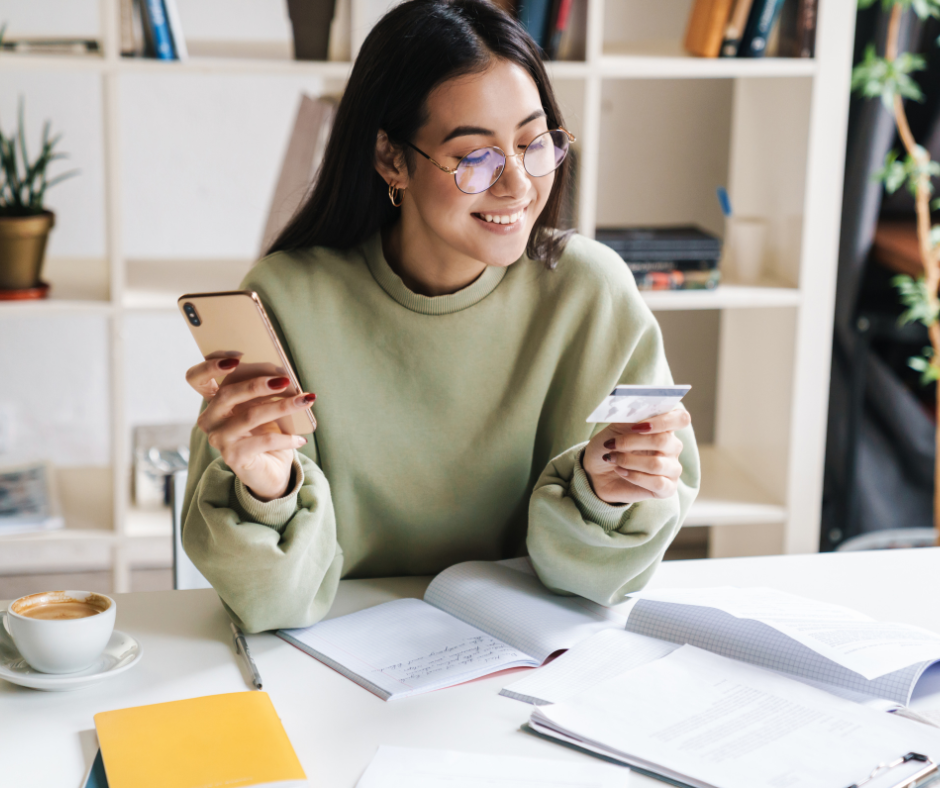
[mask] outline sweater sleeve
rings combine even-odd
[[[692,426],[675,432],[683,446],[679,459],[682,469],[676,493],[667,499],[650,499],[628,505],[611,505],[596,497],[582,464],[582,457],[586,441],[574,445],[551,460],[537,481],[530,501],[527,546],[532,563],[543,583],[556,592],[576,594],[604,605],[621,603],[627,594],[646,585],[682,524],[698,492],[700,484],[700,462]],[[620,362],[619,384],[672,384],[658,325],[646,309],[648,317],[643,328],[628,346],[627,358]],[[606,425],[593,425],[599,430]]]
[[[336,537],[336,523],[328,481],[315,461],[301,452],[295,452],[292,488],[285,497],[262,503],[251,495],[208,442],[205,435],[196,427],[192,438],[188,484],[184,502],[182,541],[187,554],[213,587],[241,627],[247,632],[308,626],[323,618],[334,600],[343,567],[343,554]]]

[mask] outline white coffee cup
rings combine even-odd
[[[113,631],[116,613],[116,604],[113,599],[102,594],[84,591],[49,591],[22,597],[11,603],[4,616],[4,625],[21,655],[32,668],[43,673],[62,674],[78,672],[91,666],[105,649]],[[94,609],[94,613],[80,617],[67,617],[70,613],[79,612],[79,608]],[[41,618],[36,615],[57,616]]]

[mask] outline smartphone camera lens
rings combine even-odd
[[[201,326],[201,321],[193,304],[187,301],[183,306],[184,311],[188,319],[193,326]]]

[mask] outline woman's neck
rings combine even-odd
[[[433,239],[421,232],[407,232],[403,230],[404,220],[400,220],[381,234],[384,255],[391,268],[400,277],[407,288],[417,294],[431,297],[452,294],[468,286],[481,276],[487,266],[483,263],[460,254],[437,239]]]

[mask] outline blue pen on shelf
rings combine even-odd
[[[723,215],[727,218],[731,216],[732,212],[731,202],[726,189],[722,186],[718,186],[716,190],[717,195]]]

